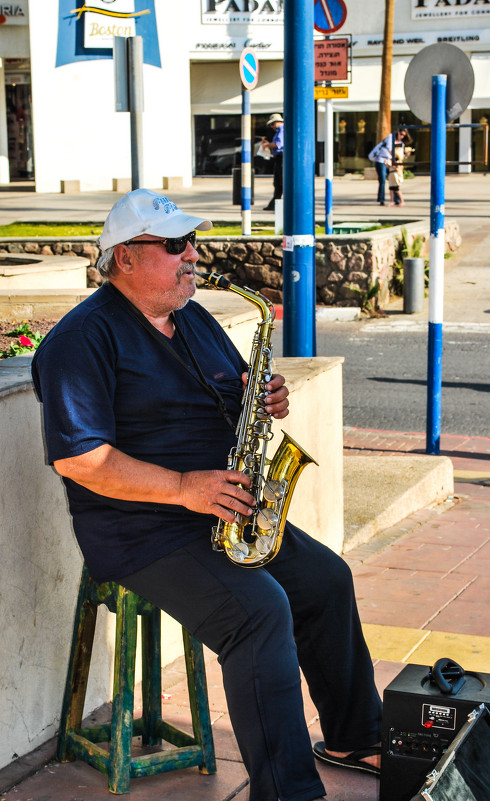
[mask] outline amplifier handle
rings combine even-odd
[[[429,672],[429,679],[431,683],[436,684],[440,691],[444,694],[455,694],[460,690],[464,683],[465,670],[460,665],[452,660],[446,658],[442,658],[437,660]]]

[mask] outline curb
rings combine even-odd
[[[316,306],[316,320],[319,322],[332,322],[336,321],[343,322],[348,322],[360,319],[361,313],[360,308],[356,307],[332,307]],[[275,305],[276,317],[277,320],[283,320],[283,305],[279,305]]]

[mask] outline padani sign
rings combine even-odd
[[[161,68],[161,64],[155,13],[154,0],[93,0],[89,5],[82,0],[59,0],[59,19],[56,67],[82,60],[112,58],[113,36],[127,37],[137,35],[143,36],[143,48],[144,62]]]
[[[490,0],[412,0],[412,19],[426,19],[459,18],[485,16],[490,15]]]
[[[283,10],[284,0],[201,0],[201,23],[206,24],[229,24],[233,23],[244,24],[283,24],[284,18]]]

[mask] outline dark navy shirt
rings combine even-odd
[[[234,433],[218,410],[214,401],[188,372],[130,313],[110,283],[106,283],[97,292],[66,315],[52,330],[37,349],[32,366],[33,381],[43,408],[48,462],[86,453],[104,444],[108,444],[135,458],[180,472],[226,468],[228,452],[236,440]],[[198,537],[209,536],[217,518],[196,513],[179,506],[112,499],[95,493],[68,479],[64,479],[76,536],[92,576],[98,580],[108,580],[130,574]],[[205,309],[193,300],[175,314],[181,329],[207,380],[219,390],[235,423],[238,419],[242,394],[241,374],[248,367],[221,327]],[[175,334],[169,341],[195,372],[185,347]]]

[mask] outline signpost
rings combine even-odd
[[[241,52],[239,67],[242,84],[242,109],[241,132],[241,195],[242,235],[251,235],[252,172],[251,118],[250,103],[250,91],[257,85],[259,74],[259,61],[253,49],[247,47]]]
[[[284,5],[284,45],[284,107],[285,129],[284,164],[284,219],[283,260],[284,266],[283,311],[283,356],[316,356],[315,306],[316,302],[314,193],[315,129],[313,87],[314,60],[313,55],[313,5],[310,0],[288,0]]]
[[[144,104],[143,81],[143,38],[139,36],[123,37],[115,36],[113,50],[114,58],[116,111],[130,111],[131,161],[131,182],[132,190],[142,187],[143,167],[143,118]]]
[[[315,64],[315,84],[314,96],[315,100],[321,99],[325,100],[324,154],[325,176],[325,233],[330,235],[333,231],[333,161],[334,157],[333,148],[334,143],[333,122],[333,99],[348,99],[348,86],[331,86],[332,81],[348,81],[349,75],[351,44],[349,36],[328,37],[314,42]]]
[[[445,176],[446,164],[446,125],[464,112],[472,97],[474,85],[474,74],[470,61],[463,51],[451,44],[440,43],[424,48],[412,60],[405,76],[405,95],[411,111],[421,120],[431,119],[431,211],[430,224],[428,353],[426,451],[429,455],[440,453],[442,377],[442,369],[444,269]]]

